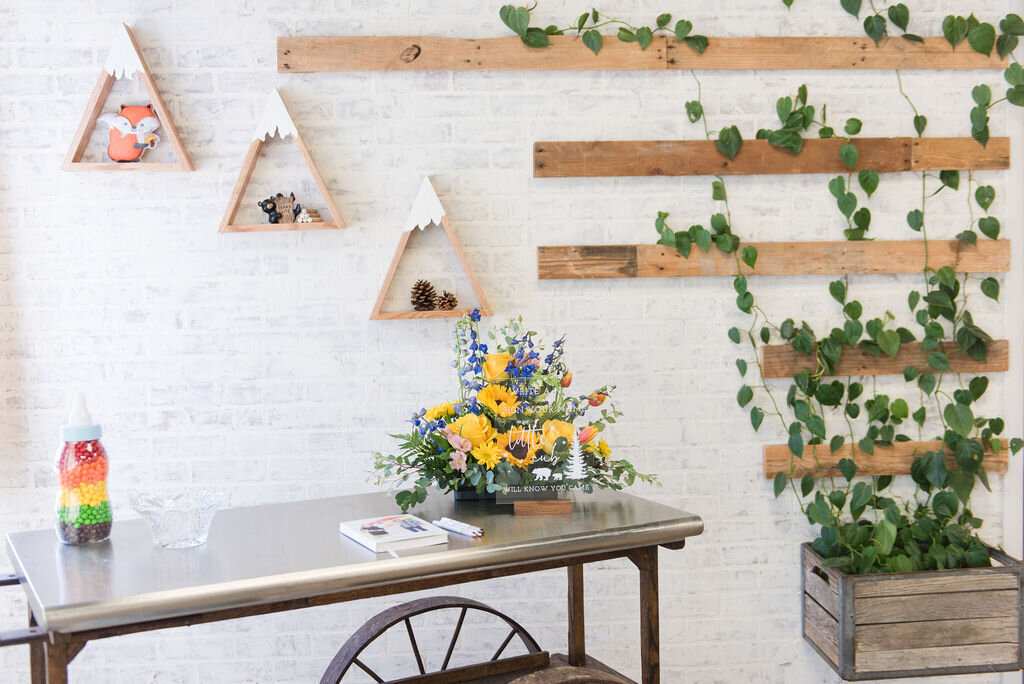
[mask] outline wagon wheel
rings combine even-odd
[[[364,623],[345,643],[334,657],[321,679],[319,684],[339,684],[344,681],[346,674],[358,668],[378,683],[424,684],[466,682],[483,676],[510,673],[549,665],[549,653],[541,650],[534,638],[517,622],[493,608],[475,600],[449,596],[414,600],[385,610]],[[448,669],[467,614],[471,610],[498,616],[511,630],[488,662]],[[392,627],[403,621],[420,675],[387,680],[359,659],[362,652]],[[454,633],[448,645],[440,670],[427,672],[418,646],[410,618],[429,612],[450,609],[460,610]],[[528,653],[524,655],[501,658],[509,643],[518,636]]]

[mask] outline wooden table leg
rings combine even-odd
[[[68,675],[67,668],[70,660],[68,657],[68,648],[67,644],[59,640],[55,641],[50,641],[45,643],[46,660],[46,684],[67,684],[68,680]]]
[[[570,664],[574,666],[584,666],[586,662],[585,633],[583,570],[583,565],[568,565],[568,654]]]
[[[640,577],[640,618],[641,640],[641,684],[660,684],[659,608],[658,587],[658,561],[657,546],[638,550],[629,556],[638,569]]]
[[[30,667],[30,680],[31,684],[46,684],[45,673],[45,647],[43,642],[37,641],[29,643]],[[34,617],[31,607],[28,607],[28,621],[29,627],[37,626],[37,622]]]

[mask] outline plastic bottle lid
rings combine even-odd
[[[87,408],[84,395],[79,392],[74,395],[71,411],[66,423],[61,429],[61,439],[65,442],[74,442],[98,440],[102,435],[101,425],[94,422]]]

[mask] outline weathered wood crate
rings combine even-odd
[[[994,567],[890,574],[848,575],[821,565],[823,559],[806,543],[802,545],[803,637],[845,680],[856,680],[1019,670],[1024,664],[1022,645],[1022,575],[1024,564],[992,549]]]

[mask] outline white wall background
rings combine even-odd
[[[369,459],[407,414],[452,390],[448,321],[370,323],[367,318],[421,177],[430,174],[499,318],[521,314],[549,340],[565,331],[578,384],[617,383],[624,417],[609,439],[619,452],[661,476],[664,487],[636,492],[703,515],[708,531],[682,551],[662,554],[663,682],[824,682],[838,679],[800,638],[798,547],[811,531],[789,500],[775,501],[761,473],[761,445],[782,440],[771,423],[757,436],[733,400],[739,384],[725,330],[747,320],[734,309],[731,282],[725,278],[537,282],[535,246],[653,241],[655,211],[670,210],[679,227],[706,220],[712,209],[709,178],[532,179],[530,146],[534,140],[700,138],[682,108],[697,92],[689,73],[362,73],[283,75],[276,72],[275,37],[293,34],[434,34],[469,37],[503,35],[497,0],[437,0],[32,2],[5,0],[0,7],[0,355],[0,533],[49,526],[56,487],[51,462],[70,391],[81,387],[105,427],[116,516],[129,517],[128,492],[187,484],[226,487],[235,506],[368,491]],[[314,681],[349,633],[385,604],[361,603],[91,643],[71,667],[74,682]],[[135,20],[137,36],[198,170],[189,174],[72,174],[58,169],[120,20]],[[346,231],[221,235],[216,230],[266,94],[273,85],[280,87],[350,226]],[[910,110],[899,98],[893,72],[781,72],[701,73],[711,125],[739,124],[745,137],[775,122],[775,99],[804,83],[836,122],[859,115],[867,136],[912,135]],[[736,233],[751,240],[840,239],[842,227],[823,176],[729,178]],[[798,0],[790,12],[777,0],[716,0],[684,8],[699,31],[711,35],[842,35],[861,31],[834,1]],[[634,677],[638,671],[635,571],[624,561],[587,568],[588,645],[593,654]],[[508,610],[553,651],[565,649],[563,571],[468,586],[464,592]],[[1001,305],[976,297],[971,304],[990,333],[1014,339],[1013,371],[994,380],[986,406],[1005,413],[1010,433],[1021,434],[1021,261],[1019,239]],[[1000,73],[905,73],[905,86],[929,121],[928,135],[967,135],[971,85],[985,81],[1001,92]],[[796,277],[752,281],[763,305],[779,320],[793,314],[823,331],[840,319],[822,278]],[[919,198],[918,177],[888,175],[872,205],[879,239],[910,239],[903,217]],[[978,501],[991,540],[1020,553],[1020,493],[1011,476]],[[295,190],[301,201],[318,206],[297,154],[273,154],[246,202],[265,190]],[[919,280],[909,277],[854,277],[850,289],[872,311],[907,312],[890,294]],[[993,209],[1012,238],[1020,234],[1019,172],[977,174],[1000,192]],[[953,237],[968,219],[964,192],[932,203],[932,236]],[[937,36],[942,16],[965,3],[911,3],[917,32]],[[591,6],[576,0],[544,0],[536,23],[567,23]],[[680,4],[627,0],[603,7],[639,23]],[[28,653],[24,647],[0,651],[0,682],[25,681]],[[0,593],[0,625],[20,626],[26,610],[18,589]],[[986,21],[1020,9],[1019,1],[979,0],[968,4]],[[1003,107],[992,116],[993,135],[1016,134],[1020,121]],[[902,388],[902,381],[879,379],[879,390]],[[426,271],[438,262],[418,251]]]

